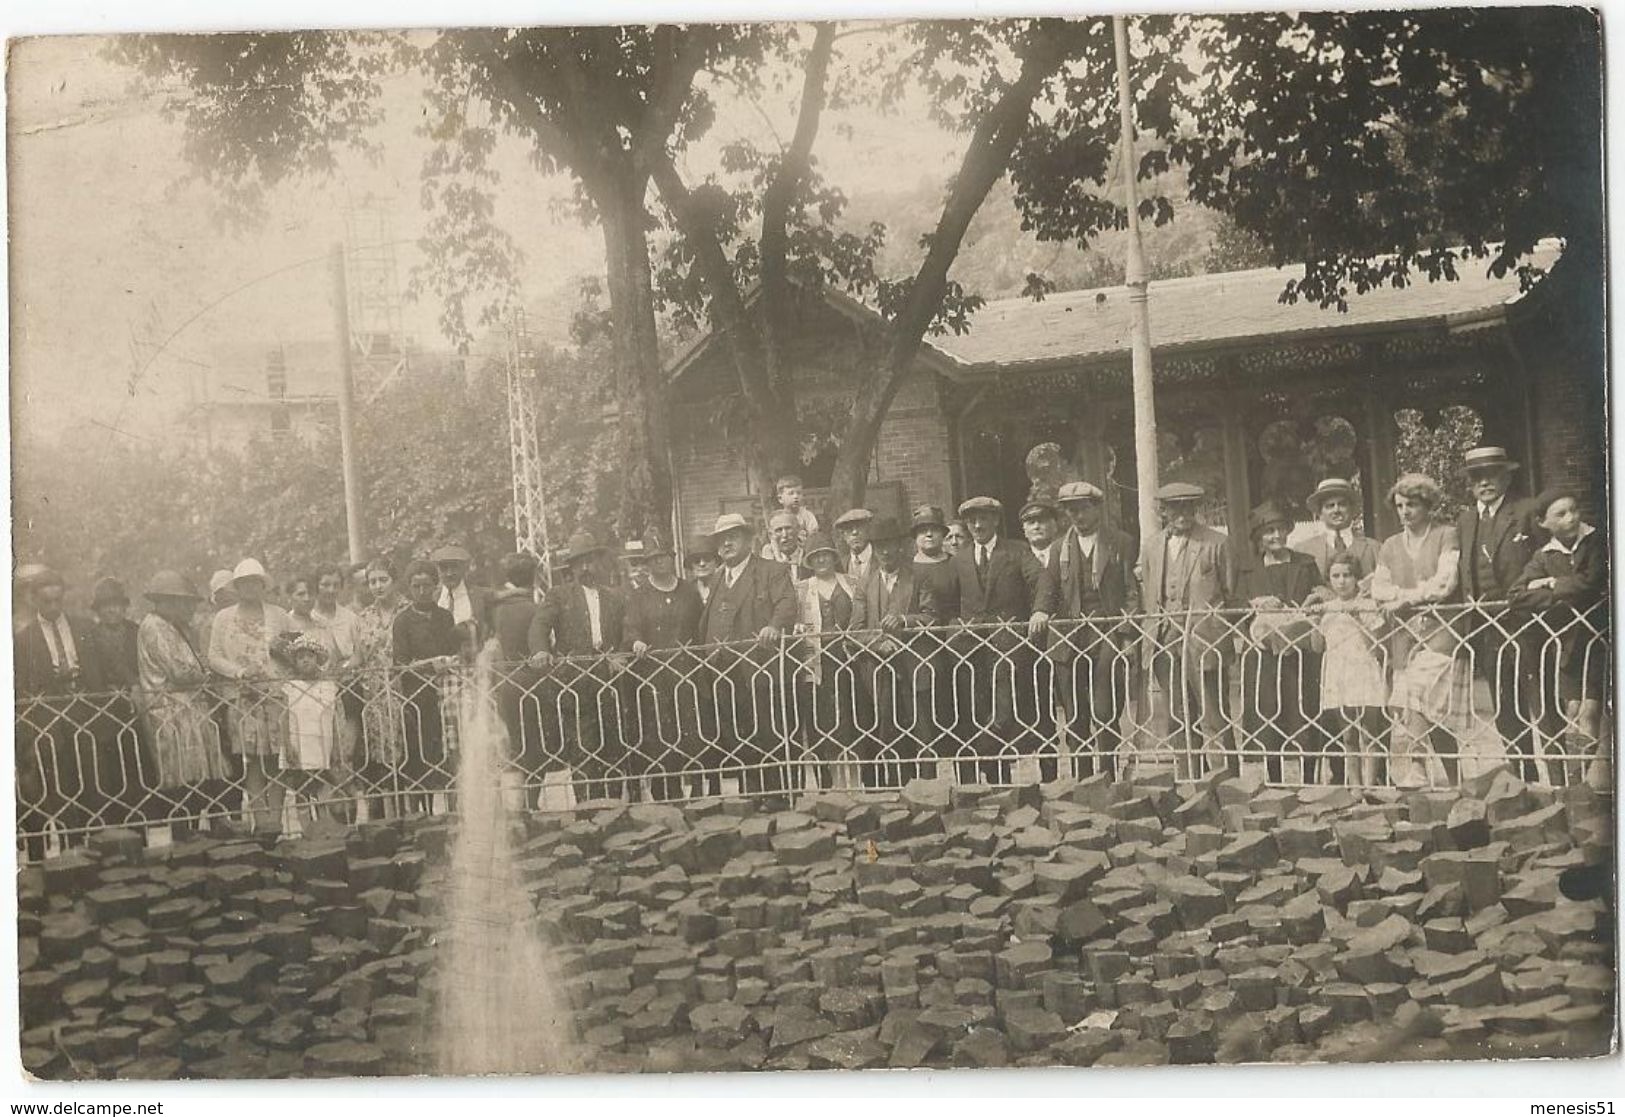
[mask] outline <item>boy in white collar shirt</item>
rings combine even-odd
[[[1541,655],[1539,687],[1531,716],[1537,720],[1543,740],[1568,756],[1595,753],[1601,740],[1602,701],[1609,676],[1606,615],[1602,615],[1608,591],[1608,548],[1604,534],[1582,520],[1574,494],[1560,488],[1542,493],[1535,503],[1539,524],[1552,537],[1527,563],[1509,595],[1515,608],[1543,611],[1542,622],[1532,627],[1543,637],[1549,632],[1557,635],[1557,655]],[[1554,762],[1550,764],[1554,783],[1579,782],[1581,762]],[[1592,783],[1611,784],[1604,762],[1592,764]],[[1566,720],[1570,747],[1562,748]]]

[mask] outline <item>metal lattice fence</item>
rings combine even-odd
[[[490,666],[348,672],[336,678],[221,682],[193,690],[74,693],[24,698],[16,703],[19,835],[25,857],[47,856],[102,828],[236,825],[272,830],[320,815],[337,822],[452,810],[460,738],[473,702],[491,702],[501,729],[502,781],[512,805],[547,811],[605,798],[668,800],[832,788],[886,790],[921,776],[969,782],[1032,782],[1159,766],[1190,781],[1218,767],[1255,770],[1269,784],[1443,785],[1494,764],[1511,763],[1527,781],[1609,783],[1611,672],[1606,608],[1579,614],[1451,605],[1390,610],[1356,607],[1102,617],[1050,622],[785,636],[776,640]]]

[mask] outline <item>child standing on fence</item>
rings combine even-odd
[[[1308,606],[1317,616],[1315,644],[1322,653],[1321,702],[1328,735],[1346,756],[1357,757],[1357,781],[1368,787],[1385,781],[1389,728],[1386,706],[1388,691],[1384,651],[1379,639],[1387,621],[1374,601],[1360,595],[1360,582],[1366,573],[1353,553],[1343,552],[1329,558],[1327,576],[1331,595]],[[1345,758],[1334,756],[1329,765],[1333,784],[1343,784],[1346,776]]]
[[[1575,496],[1565,490],[1548,490],[1536,500],[1540,525],[1552,539],[1531,557],[1511,591],[1510,599],[1515,608],[1540,610],[1539,691],[1534,713],[1545,741],[1558,745],[1556,751],[1571,757],[1597,754],[1602,737],[1603,696],[1609,678],[1606,611],[1608,547],[1603,533],[1581,520]],[[1554,782],[1579,782],[1582,760],[1552,763]],[[1603,757],[1591,769],[1592,782],[1612,786]]]

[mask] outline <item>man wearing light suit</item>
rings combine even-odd
[[[1309,555],[1315,560],[1323,583],[1327,580],[1330,560],[1339,554],[1350,554],[1358,563],[1362,582],[1374,574],[1380,549],[1378,542],[1354,531],[1353,523],[1357,497],[1352,484],[1341,478],[1330,477],[1322,480],[1305,502],[1307,507],[1322,529],[1294,549]]]
[[[1158,720],[1168,718],[1181,775],[1187,778],[1202,775],[1204,752],[1211,767],[1225,766],[1239,774],[1239,757],[1230,743],[1225,689],[1236,623],[1216,612],[1234,603],[1235,576],[1227,537],[1197,521],[1197,510],[1206,493],[1197,485],[1177,482],[1164,485],[1156,492],[1165,526],[1152,536],[1141,558],[1140,577],[1147,613],[1160,615],[1147,620],[1145,654],[1161,694],[1156,702]],[[1195,726],[1200,724],[1201,744],[1196,741]]]
[[[1087,481],[1062,484],[1057,498],[1071,525],[1059,542],[1054,556],[1040,577],[1028,630],[1035,639],[1048,628],[1053,632],[1050,655],[1056,666],[1061,701],[1077,743],[1073,752],[1076,775],[1094,775],[1098,753],[1103,771],[1115,777],[1117,752],[1121,744],[1120,723],[1127,692],[1129,664],[1123,649],[1129,633],[1125,622],[1109,619],[1140,612],[1140,590],[1134,569],[1137,546],[1129,535],[1102,523],[1104,492]]]

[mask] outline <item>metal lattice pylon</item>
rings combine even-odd
[[[523,310],[517,310],[510,324],[506,359],[507,396],[513,487],[513,505],[516,549],[536,556],[540,563],[538,589],[551,584],[551,558],[546,521],[541,462],[537,434],[536,380],[535,353],[531,346]]]
[[[403,326],[395,246],[389,212],[384,201],[370,194],[348,204],[344,212],[347,279],[353,368],[357,395],[370,403],[409,367],[409,356]]]

